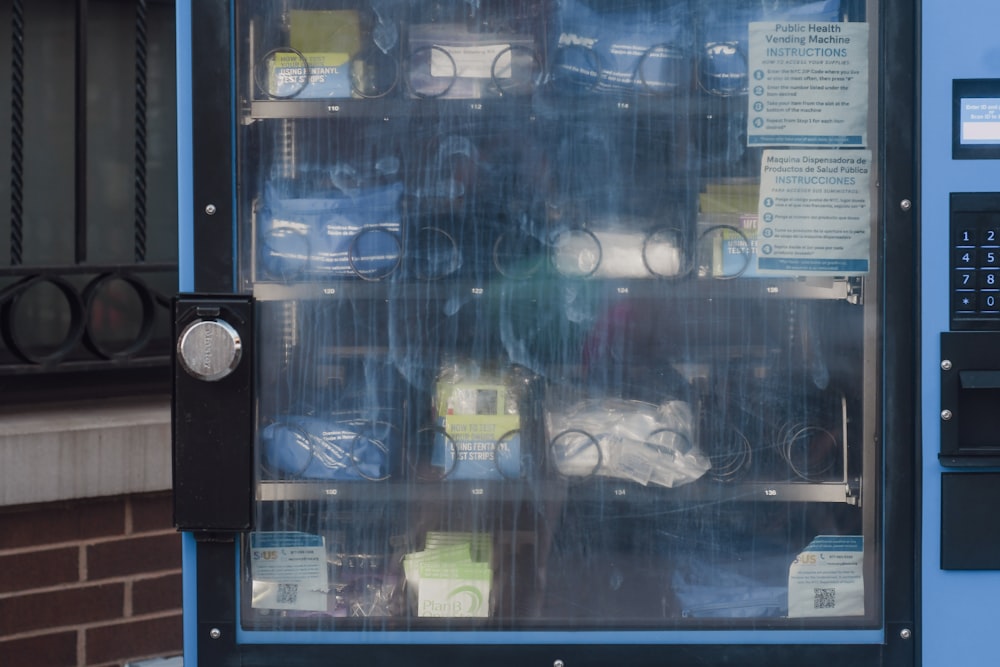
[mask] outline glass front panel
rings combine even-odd
[[[876,140],[874,7],[846,0],[444,0],[426,3],[389,0],[250,0],[236,4],[240,284],[257,302],[256,526],[243,542],[240,619],[245,630],[363,632],[465,629],[492,633],[529,630],[856,629],[881,627],[878,359]]]

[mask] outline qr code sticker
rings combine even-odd
[[[814,588],[814,609],[834,609],[836,606],[836,589],[832,588]]]
[[[297,603],[298,589],[298,584],[284,583],[279,583],[277,590],[277,603],[282,604],[293,604]]]

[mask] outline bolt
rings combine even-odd
[[[900,202],[900,207],[902,211],[907,212],[911,210],[912,206],[912,201],[905,199]]]
[[[214,640],[221,638],[222,634],[220,629],[216,628],[212,628],[209,632],[210,638]]]
[[[942,360],[940,365],[941,369],[945,371],[949,371],[951,370],[953,366],[951,361],[946,359]]]
[[[553,667],[564,667],[564,661],[560,659],[556,659],[553,664]]]
[[[900,637],[905,640],[910,639],[912,636],[912,632],[909,628],[905,628],[900,631]]]
[[[941,419],[945,421],[948,421],[952,419],[953,415],[952,411],[946,409],[941,411]]]
[[[208,204],[205,208],[205,210],[206,214],[211,215],[209,216],[214,215],[217,211],[217,207],[213,204]]]

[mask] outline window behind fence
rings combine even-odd
[[[0,217],[0,274],[0,400],[4,402],[161,392],[168,390],[170,340],[169,300],[177,285],[174,3],[139,0],[3,0],[0,23],[0,69],[9,73],[10,86],[0,88],[0,136],[9,138],[5,159],[0,159],[0,204],[10,215]]]

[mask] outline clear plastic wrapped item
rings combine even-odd
[[[472,99],[510,95],[530,94],[537,83],[541,72],[541,63],[535,49],[534,41],[530,35],[480,32],[470,32],[466,26],[457,24],[416,24],[409,28],[409,56],[406,71],[410,94],[419,98]]]
[[[546,418],[550,460],[559,474],[569,477],[605,476],[672,488],[692,482],[703,476],[711,468],[710,460],[695,446],[693,413],[689,402],[669,399],[658,405],[635,400],[612,398],[583,399],[567,405],[546,407]]]

